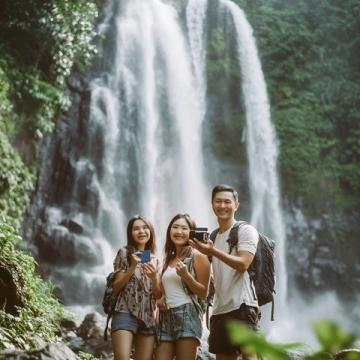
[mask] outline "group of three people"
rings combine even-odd
[[[254,290],[247,270],[255,255],[259,235],[256,229],[248,224],[238,227],[238,245],[229,255],[227,242],[232,227],[235,223],[235,213],[239,206],[238,195],[235,189],[227,185],[216,185],[212,192],[212,207],[218,221],[219,227],[214,241],[201,242],[195,239],[189,239],[189,232],[197,227],[188,214],[177,214],[170,222],[167,229],[164,250],[164,259],[162,267],[154,255],[156,250],[154,227],[145,217],[136,216],[129,220],[127,231],[127,246],[120,249],[114,261],[115,280],[113,286],[113,292],[119,294],[111,324],[112,342],[115,360],[129,360],[134,343],[136,360],[170,360],[174,357],[178,360],[195,360],[202,335],[202,313],[196,305],[195,299],[206,299],[209,288],[211,265],[214,279],[215,296],[212,314],[210,321],[209,352],[216,354],[216,360],[236,360],[241,353],[243,360],[257,357],[247,354],[240,348],[231,344],[226,325],[229,319],[237,319],[256,331],[260,313]],[[138,251],[150,250],[153,255],[151,261],[142,263]],[[188,261],[192,261],[194,271],[189,270]]]

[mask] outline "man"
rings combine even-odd
[[[259,318],[259,309],[254,287],[250,280],[247,270],[253,260],[256,251],[259,235],[256,229],[247,223],[238,227],[238,245],[229,253],[229,246],[227,242],[231,229],[236,221],[234,216],[239,206],[238,195],[235,189],[227,185],[216,185],[212,191],[212,207],[217,219],[219,227],[214,243],[210,240],[206,243],[202,243],[196,240],[190,240],[191,245],[201,252],[212,257],[212,261],[215,290],[215,297],[212,315],[210,321],[209,352],[216,354],[216,360],[236,360],[241,353],[243,359],[256,359],[255,355],[246,354],[238,347],[231,344],[226,323],[231,319],[239,320],[256,331]]]

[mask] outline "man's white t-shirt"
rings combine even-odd
[[[213,257],[212,263],[213,269],[215,292],[213,311],[212,315],[227,313],[237,309],[244,303],[250,306],[258,307],[254,287],[250,280],[247,270],[243,273],[237,271],[215,257]],[[239,226],[238,232],[238,242],[237,251],[247,251],[255,255],[256,250],[259,237],[257,230],[249,224]],[[227,242],[231,228],[229,228],[226,232],[217,234],[214,246],[227,254],[229,250],[229,245]],[[231,254],[235,256],[235,249],[233,249]]]

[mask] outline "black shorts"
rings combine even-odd
[[[260,312],[258,308],[249,306],[242,304],[240,308],[225,314],[213,315],[210,319],[210,333],[208,341],[209,341],[209,352],[216,354],[235,355],[241,353],[241,348],[238,346],[234,346],[230,341],[227,325],[227,320],[237,320],[241,322],[246,325],[253,330],[256,331],[258,330],[258,324],[260,316]]]

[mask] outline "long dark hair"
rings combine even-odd
[[[191,230],[192,230],[196,228],[196,224],[194,220],[187,214],[176,214],[171,220],[168,226],[166,234],[166,239],[164,247],[164,259],[162,273],[163,274],[171,261],[172,260],[176,257],[176,249],[175,245],[172,241],[171,238],[170,233],[173,223],[179,219],[185,219],[186,222]],[[184,258],[185,257],[190,255],[192,250],[191,245],[186,245],[183,254]]]
[[[127,227],[127,258],[129,265],[131,261],[131,255],[135,252],[137,251],[137,245],[133,238],[132,233],[133,225],[136,220],[142,220],[148,227],[150,231],[150,238],[148,242],[146,243],[145,248],[146,250],[150,250],[153,255],[156,251],[156,239],[154,227],[150,221],[146,218],[142,216],[138,215],[134,215],[129,221]]]

